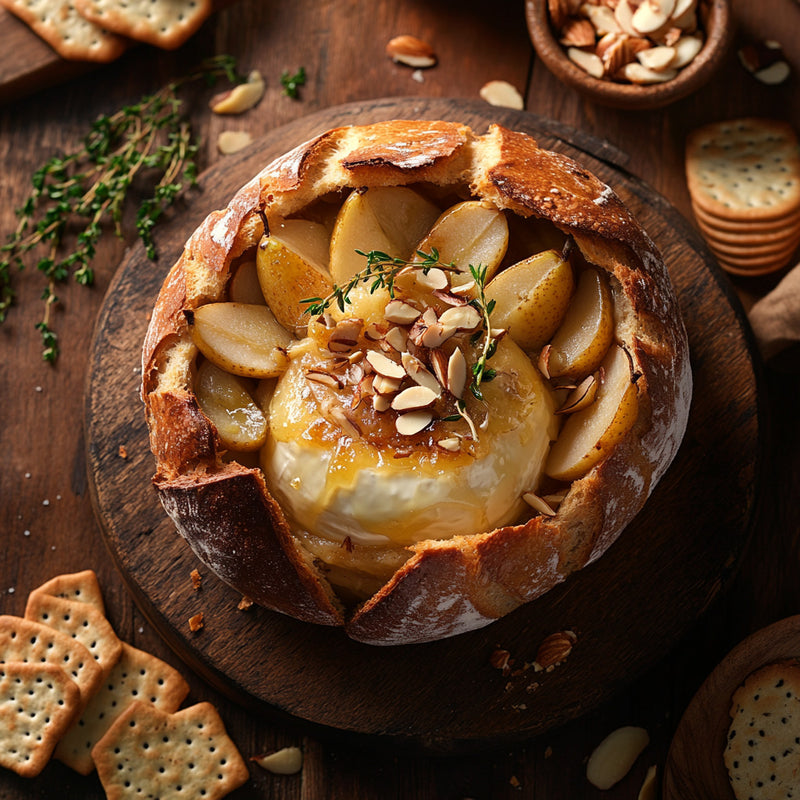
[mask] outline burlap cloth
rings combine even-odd
[[[752,306],[748,316],[763,358],[768,361],[800,343],[800,263],[785,275],[776,287]]]

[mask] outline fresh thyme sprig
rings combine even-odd
[[[282,72],[280,80],[283,87],[283,94],[288,97],[296,100],[299,96],[299,88],[305,85],[307,79],[305,68],[301,66],[296,73],[292,75],[286,69]]]
[[[418,269],[426,275],[434,266],[454,273],[458,271],[455,266],[441,264],[437,248],[432,248],[430,254],[419,251],[415,254],[422,260],[414,262],[391,256],[383,252],[375,250],[367,252],[356,250],[355,252],[367,259],[366,267],[353,276],[345,286],[334,285],[332,292],[326,298],[316,297],[307,298],[299,301],[308,305],[305,312],[313,316],[319,316],[335,303],[342,312],[346,305],[351,303],[349,295],[358,284],[370,282],[370,294],[384,287],[394,299],[394,282],[399,273],[409,268]]]
[[[334,303],[342,312],[350,302],[350,292],[361,283],[369,283],[370,294],[384,287],[394,299],[395,278],[408,269],[417,269],[426,275],[433,267],[449,272],[461,272],[453,263],[444,264],[436,247],[429,252],[416,251],[417,262],[391,256],[381,251],[354,251],[367,259],[366,267],[354,275],[347,284],[341,287],[334,285],[332,292],[326,298],[314,297],[305,299],[300,302],[307,304],[306,312],[314,316],[322,315]],[[488,366],[488,361],[496,351],[498,339],[493,332],[490,316],[495,307],[495,299],[487,299],[485,292],[488,274],[487,266],[469,264],[469,271],[475,283],[477,296],[468,302],[480,313],[482,320],[482,329],[476,331],[471,338],[471,343],[475,348],[483,338],[481,350],[471,370],[472,378],[469,388],[476,400],[484,401],[481,385],[496,378],[496,371]],[[462,418],[467,422],[473,438],[477,440],[477,432],[462,397],[456,399],[457,414],[444,418],[447,422]]]
[[[235,83],[241,81],[231,56],[220,56],[202,63],[195,71],[111,115],[100,116],[75,152],[51,158],[32,175],[32,190],[17,212],[18,226],[0,249],[0,322],[4,322],[16,296],[11,281],[11,266],[24,270],[27,254],[38,245],[46,246],[46,252],[35,264],[45,277],[46,285],[42,295],[44,314],[36,326],[42,337],[43,359],[54,363],[59,353],[57,336],[51,327],[51,310],[57,301],[56,286],[71,277],[79,284],[89,286],[95,279],[91,265],[106,222],[111,224],[116,235],[122,237],[121,225],[127,197],[137,175],[146,172],[153,194],[138,205],[136,228],[150,259],[156,257],[152,235],[155,225],[180,192],[196,183],[198,146],[194,142],[188,122],[181,117],[177,91],[187,83],[205,79],[210,85],[223,76]],[[71,250],[64,242],[67,236],[75,243]]]

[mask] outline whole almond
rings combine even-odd
[[[417,69],[422,69],[435,66],[437,59],[435,52],[428,43],[411,35],[406,34],[397,36],[390,40],[386,46],[386,54],[395,62]]]
[[[539,646],[535,660],[536,664],[543,669],[547,669],[555,666],[563,662],[569,655],[577,639],[576,635],[571,631],[560,631],[546,637]]]

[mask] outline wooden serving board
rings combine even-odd
[[[314,734],[351,734],[364,741],[407,745],[443,753],[522,741],[590,710],[664,655],[728,582],[746,541],[761,474],[763,433],[752,347],[736,298],[697,234],[667,201],[608,159],[620,161],[613,149],[580,133],[531,114],[461,100],[403,99],[367,102],[329,109],[271,132],[248,149],[220,163],[201,177],[202,192],[158,230],[159,263],[149,262],[138,245],[122,263],[100,313],[88,381],[85,421],[93,499],[103,534],[122,575],[143,612],[185,662],[214,685],[254,711],[304,723]],[[138,390],[139,350],[160,284],[190,233],[210,210],[224,207],[235,190],[272,158],[331,126],[403,117],[458,119],[481,131],[492,121],[534,134],[542,145],[574,156],[614,188],[642,222],[666,256],[688,327],[695,379],[694,403],[686,437],[678,456],[642,512],[605,556],[538,600],[486,628],[441,642],[389,648],[372,647],[350,641],[338,630],[308,625],[263,609],[236,610],[240,597],[201,565],[161,509],[150,482],[154,470]],[[579,637],[569,660],[548,674],[526,669],[546,635],[568,628]],[[497,645],[509,651],[519,672],[505,676],[489,662]],[[190,634],[187,619],[202,611],[205,629]],[[198,566],[203,577],[201,592],[193,591],[189,572]]]
[[[800,658],[800,616],[795,616],[777,622],[752,634],[733,649],[709,676],[695,695],[680,721],[670,747],[664,774],[664,800],[735,800],[723,759],[723,754],[731,721],[729,714],[732,695],[750,674],[766,664],[783,659]]]

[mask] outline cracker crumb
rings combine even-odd
[[[197,632],[204,627],[204,617],[203,612],[199,612],[188,619],[190,631]]]
[[[199,572],[196,568],[191,571],[190,575],[193,589],[195,591],[199,591],[201,588],[202,579]]]
[[[237,610],[244,611],[249,610],[253,606],[253,602],[248,596],[243,596],[237,606]]]
[[[120,445],[118,449],[118,455],[122,458],[127,460],[128,454],[127,450],[124,445]]]

